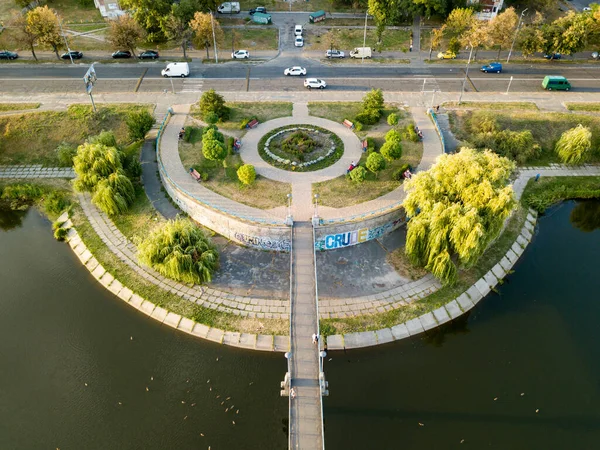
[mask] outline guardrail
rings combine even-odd
[[[338,224],[340,223],[353,222],[361,220],[392,211],[401,207],[404,202],[400,201],[388,206],[372,211],[365,213],[359,214],[344,218],[324,219],[320,218],[320,225]]]
[[[290,286],[289,290],[290,306],[289,331],[290,343],[289,353],[287,359],[287,366],[289,377],[289,390],[291,391],[292,386],[292,381],[291,358],[295,355],[291,355],[292,335],[292,317],[293,309],[292,305],[293,285],[293,221],[290,230],[290,262],[289,266],[290,270],[289,278]],[[292,431],[293,423],[291,415],[292,405],[292,401],[291,392],[288,396],[288,418],[290,419],[289,423],[288,438],[288,449],[292,449]]]
[[[446,146],[443,134],[437,120],[437,115],[430,107],[427,111],[427,113],[430,117],[433,123],[437,133],[440,139],[442,147],[442,150],[445,155],[446,151]]]
[[[280,226],[285,225],[284,220],[272,220],[261,218],[243,216],[238,214],[234,214],[217,206],[210,203],[205,200],[200,198],[181,187],[167,174],[163,164],[160,152],[160,141],[166,124],[173,113],[173,109],[169,108],[166,115],[159,128],[156,141],[156,150],[157,162],[161,176],[169,181],[170,184],[183,194],[204,206],[226,216],[253,224],[276,226]]]
[[[323,402],[325,379],[321,380],[321,375],[324,371],[323,365],[324,359],[321,355],[320,346],[323,338],[321,334],[320,327],[319,305],[318,294],[317,264],[316,258],[315,239],[315,226],[312,227],[313,241],[313,260],[314,264],[315,290],[316,315],[317,325],[317,333],[319,337],[319,342],[317,350],[319,353],[319,393],[321,424],[321,428],[322,450],[325,450],[324,421]]]

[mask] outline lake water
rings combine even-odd
[[[242,449],[286,449],[287,401],[279,397],[279,385],[286,367],[283,355],[236,350],[193,338],[150,320],[107,292],[85,271],[66,244],[53,241],[49,222],[32,209],[26,213],[0,214],[0,368],[0,449]],[[600,443],[600,350],[598,345],[600,306],[600,202],[588,202],[581,206],[569,201],[550,210],[541,220],[533,241],[504,284],[466,316],[434,332],[381,347],[348,352],[331,352],[325,365],[331,396],[325,399],[326,449],[444,449],[448,448],[553,449],[593,449]],[[571,225],[570,216],[579,225],[585,232]]]

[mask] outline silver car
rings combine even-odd
[[[343,58],[345,57],[345,53],[343,51],[335,50],[327,50],[326,53],[326,57],[329,58]]]

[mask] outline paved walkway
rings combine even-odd
[[[313,230],[310,222],[295,223],[293,230],[293,282],[291,302],[291,385],[297,393],[296,398],[291,400],[290,417],[290,449],[313,450],[322,450],[323,446],[322,411],[322,401],[319,383],[319,346],[312,343],[311,336],[319,333],[317,316]]]
[[[168,219],[173,219],[177,217],[180,212],[167,198],[158,173],[158,165],[156,159],[156,134],[147,137],[142,147],[141,157],[142,175],[142,182],[144,186],[144,190],[153,207],[164,217]],[[164,117],[157,117],[157,121],[161,121]]]
[[[17,179],[40,178],[74,178],[75,174],[72,168],[52,168],[44,167],[41,165],[19,165],[17,166],[0,166],[0,178]]]

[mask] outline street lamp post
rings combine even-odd
[[[519,21],[517,27],[515,31],[515,35],[513,40],[511,46],[506,62],[508,63],[512,54],[513,49],[517,38],[523,18],[524,15],[528,8],[525,8],[522,12],[520,16]]]
[[[468,61],[467,66],[465,71],[465,75],[463,80],[462,87],[458,102],[459,106],[461,103],[462,97],[464,93],[466,82],[468,77],[468,73],[472,55],[473,49],[473,45],[469,42],[470,47],[470,52]]]
[[[314,194],[314,214],[312,220],[313,226],[316,226],[320,224],[320,220],[318,214],[318,204],[319,194]]]
[[[286,219],[285,221],[286,225],[291,226],[293,225],[293,220],[292,213],[291,209],[292,195],[290,192],[288,195],[287,193],[287,201],[288,199],[287,206],[287,214]]]
[[[62,26],[62,22],[60,18],[56,12],[55,13],[59,23],[59,26],[61,31],[61,35],[62,35],[65,42],[65,45],[67,49],[67,51],[71,61],[71,64],[75,64],[74,63],[70,48],[69,47],[68,42],[64,33]]]
[[[366,37],[367,27],[368,13],[368,9],[365,14],[365,22],[363,40],[363,47],[362,58],[361,63],[364,63],[365,53],[364,54],[364,49],[366,45]]]
[[[213,17],[213,13],[210,9],[211,20],[211,24],[213,37],[213,41],[215,58],[215,63],[218,63],[218,54],[216,42],[215,32],[214,27]]]

